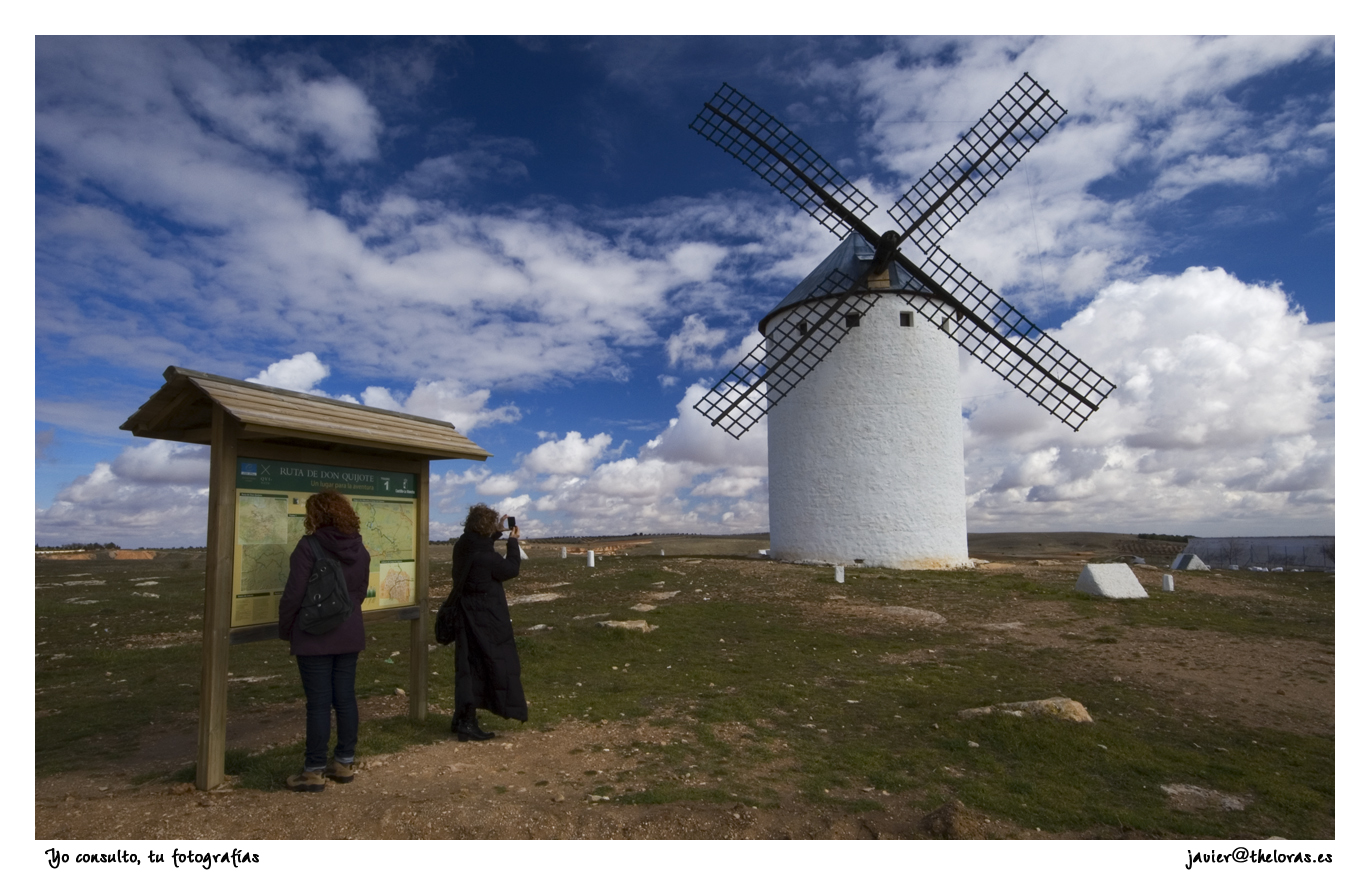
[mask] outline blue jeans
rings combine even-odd
[[[297,662],[306,696],[306,738],[305,771],[323,770],[327,764],[327,752],[332,711],[337,715],[337,740],[334,750],[334,759],[341,763],[351,763],[354,758],[359,726],[359,715],[355,691],[355,681],[358,653],[332,655],[297,655]]]

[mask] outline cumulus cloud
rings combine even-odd
[[[273,363],[253,377],[247,378],[248,382],[256,383],[304,393],[316,392],[316,385],[330,374],[330,369],[312,352],[304,352],[287,359]]]
[[[500,474],[482,480],[476,486],[477,492],[484,496],[494,496],[507,494],[518,487],[519,483],[517,478],[508,474]]]
[[[511,403],[497,408],[486,407],[492,393],[486,389],[468,391],[460,381],[454,379],[418,380],[408,395],[382,387],[369,386],[362,393],[362,404],[451,422],[458,431],[465,434],[484,426],[517,421],[522,416],[519,408]]]
[[[81,476],[60,490],[49,507],[36,510],[35,529],[39,543],[52,544],[114,541],[125,546],[201,545],[205,543],[206,529],[209,464],[207,447],[155,441],[123,450],[112,462],[98,462],[89,474]]]
[[[563,439],[546,441],[536,447],[526,455],[523,464],[526,469],[536,474],[577,475],[584,474],[590,470],[595,460],[602,455],[613,439],[609,434],[599,433],[589,438],[583,438],[580,432],[570,430]]]
[[[669,364],[695,370],[713,369],[715,361],[709,352],[727,340],[728,333],[722,329],[710,329],[699,314],[690,314],[685,318],[680,329],[669,337],[666,344]]]
[[[1113,283],[1053,335],[1117,383],[1119,387],[1078,433],[1069,432],[978,364],[964,362],[969,523],[975,528],[1051,528],[1070,520],[1091,520],[1097,528],[1132,530],[1145,522],[1187,521],[1192,532],[1277,527],[1286,535],[1291,526],[1332,531],[1334,479],[1334,352],[1332,324],[1310,324],[1279,287],[1244,283],[1219,269],[1193,268],[1180,275]]]
[[[1195,534],[1331,532],[1334,504],[1334,348],[1332,324],[1310,324],[1278,286],[1245,283],[1220,269],[1193,268],[1180,275],[1115,282],[1053,335],[1119,385],[1112,396],[1078,433],[1071,432],[974,360],[963,361],[968,526],[973,530],[1081,527],[1112,531],[1153,531],[1180,523]],[[525,534],[763,531],[768,528],[766,420],[736,441],[692,409],[706,389],[698,384],[686,389],[668,426],[627,458],[608,458],[613,435],[543,434],[543,441],[507,472],[482,464],[434,475],[430,483],[437,511],[461,515],[476,500],[518,515]],[[38,517],[40,538],[57,541],[127,539],[166,528],[172,541],[199,542],[208,465],[204,449],[153,441],[127,450],[68,486]],[[97,532],[93,527],[100,520],[119,522]],[[534,490],[523,485],[544,476]]]

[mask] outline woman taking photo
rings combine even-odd
[[[306,499],[305,533],[290,557],[290,572],[279,606],[278,635],[290,642],[290,653],[296,657],[306,697],[306,746],[303,772],[287,779],[287,786],[296,791],[323,791],[326,777],[341,783],[351,782],[359,721],[355,682],[358,654],[364,647],[364,632],[360,607],[366,595],[371,560],[359,533],[359,520],[349,500],[336,491],[324,491]],[[341,624],[325,633],[311,633],[301,628],[301,607],[316,556],[312,539],[323,552],[340,561],[352,608]],[[332,758],[326,758],[332,712],[337,715],[337,740]]]
[[[449,598],[458,601],[455,644],[455,706],[451,729],[461,742],[491,739],[495,734],[481,729],[474,710],[481,707],[503,718],[526,721],[528,713],[520,678],[520,666],[505,594],[501,582],[518,576],[521,556],[517,526],[512,526],[506,544],[506,557],[499,556],[493,544],[505,527],[507,519],[482,503],[470,507],[463,533],[454,546],[453,564],[454,588]]]

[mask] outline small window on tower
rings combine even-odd
[[[859,313],[850,313],[846,315],[846,327],[851,328],[858,327],[860,324],[861,317]]]
[[[808,335],[810,331],[808,320],[801,320],[799,323],[799,332],[802,337],[804,337]]]
[[[899,323],[901,327],[912,327],[913,323],[913,312],[909,311],[904,311],[899,313]]]

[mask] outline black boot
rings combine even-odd
[[[477,720],[474,707],[465,710],[454,717],[451,727],[452,732],[457,734],[459,741],[482,741],[492,739],[496,734],[482,729]]]

